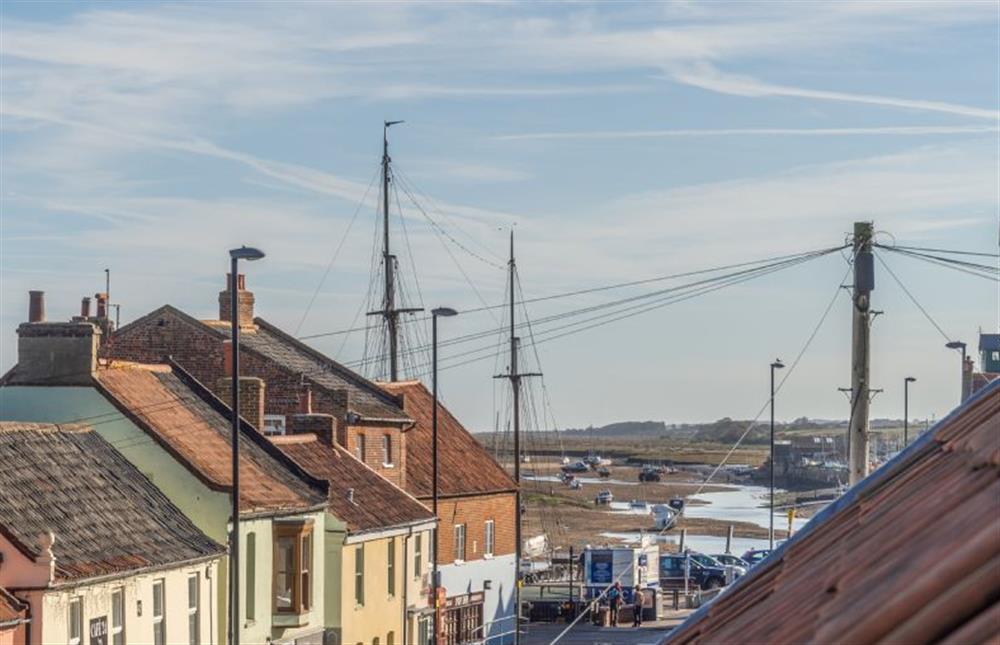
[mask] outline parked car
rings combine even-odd
[[[683,583],[685,576],[685,568],[689,566],[688,577],[689,585],[705,590],[718,588],[726,585],[726,570],[721,566],[706,566],[693,557],[682,554],[666,554],[660,556],[660,565],[659,574],[661,586],[669,585],[673,587]]]
[[[561,466],[561,470],[565,472],[572,473],[583,473],[589,471],[589,467],[584,461],[578,461],[573,463]]]
[[[745,572],[750,568],[750,564],[741,558],[732,554],[712,554],[713,559],[714,558],[724,565],[729,565],[743,568]]]
[[[770,549],[752,549],[743,554],[742,559],[748,563],[752,567],[765,559],[770,553]]]
[[[657,482],[661,481],[661,471],[659,468],[647,465],[643,467],[642,471],[639,474],[638,478],[640,482]]]
[[[596,495],[595,500],[595,504],[600,505],[607,505],[611,504],[614,498],[613,493],[609,490],[602,490]]]

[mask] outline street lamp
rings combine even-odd
[[[903,447],[905,448],[908,444],[908,390],[909,384],[916,381],[916,378],[907,376],[904,380],[904,442]]]
[[[966,343],[959,341],[949,341],[945,346],[950,349],[960,350],[962,358],[961,360],[960,397],[960,404],[965,398],[965,389],[964,374],[966,359]]]
[[[240,395],[239,390],[239,345],[238,264],[239,260],[256,261],[266,256],[263,252],[255,248],[243,246],[229,251],[231,262],[230,284],[231,352],[231,406],[232,494],[232,531],[230,537],[230,591],[229,595],[230,609],[230,645],[239,645],[240,640],[239,623],[239,444]]]
[[[773,552],[774,546],[774,502],[775,480],[775,451],[774,432],[775,420],[774,409],[775,387],[775,371],[785,367],[780,359],[776,359],[770,366],[771,370],[770,374],[771,378],[770,415],[770,512],[769,547]]]
[[[431,642],[437,645],[439,632],[438,571],[439,546],[438,485],[438,337],[437,331],[438,317],[452,317],[457,315],[458,311],[445,307],[439,307],[432,310],[432,394],[433,398],[432,417],[432,510],[437,520],[434,531],[434,545],[432,563],[432,598],[434,610],[433,617],[433,635]]]

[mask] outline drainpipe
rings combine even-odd
[[[404,539],[403,568],[403,598],[402,615],[403,619],[402,626],[402,642],[404,645],[408,643],[408,596],[409,576],[408,572],[409,550],[410,539],[414,528],[410,526]]]

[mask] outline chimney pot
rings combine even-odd
[[[46,318],[45,303],[45,291],[31,290],[29,293],[29,311],[28,322],[36,323],[37,322],[45,322]]]
[[[91,299],[88,297],[83,297],[81,303],[81,307],[80,314],[81,318],[86,319],[90,317],[91,308]]]
[[[96,309],[96,317],[100,319],[106,318],[108,313],[107,302],[107,293],[98,293],[94,295],[97,302]]]

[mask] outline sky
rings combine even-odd
[[[245,268],[259,315],[299,336],[363,326],[378,217],[375,188],[385,119],[406,120],[389,131],[400,206],[394,208],[392,239],[413,306],[471,309],[503,303],[509,231],[515,230],[518,270],[525,298],[536,297],[842,245],[856,220],[872,220],[881,243],[996,253],[1000,221],[1000,6],[997,2],[481,3],[24,3],[6,0],[0,11],[0,370],[16,363],[16,325],[27,318],[27,290],[45,290],[50,320],[77,314],[81,297],[103,290],[106,267],[124,324],[167,302],[201,318],[215,318],[230,248],[245,244],[263,248],[268,257]],[[769,364],[778,356],[790,364],[818,328],[775,403],[778,419],[848,417],[843,388],[850,380],[850,308],[844,255],[834,253],[772,275],[532,347],[526,339],[523,368],[545,373],[530,387],[551,404],[533,426],[581,427],[623,420],[703,421],[754,417],[768,398]],[[945,339],[976,343],[977,332],[1000,326],[1000,294],[995,283],[885,252],[882,257],[941,330],[933,325],[878,262],[872,340],[873,417],[902,417],[902,379],[912,375],[911,415],[940,418],[959,402],[959,359]],[[440,371],[442,399],[473,430],[494,427],[506,359],[473,362]],[[669,282],[528,304],[532,320],[645,292]],[[364,333],[313,337],[312,345],[349,364],[365,355]],[[500,309],[440,320],[441,339],[497,328]],[[453,354],[496,342],[442,347],[442,366]],[[423,321],[407,324],[411,334],[429,335]]]

